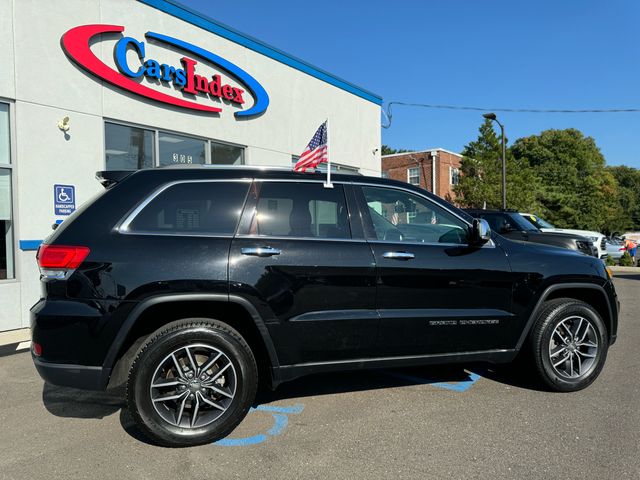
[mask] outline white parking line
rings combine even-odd
[[[18,345],[16,346],[16,350],[29,349],[30,347],[31,342],[29,341],[25,341],[18,343]]]

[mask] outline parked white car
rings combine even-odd
[[[598,257],[604,260],[607,256],[606,243],[606,237],[601,233],[595,231],[591,231],[575,229],[568,229],[558,228],[548,222],[533,214],[519,212],[523,217],[543,232],[556,233],[566,233],[578,235],[581,235],[589,239],[598,248]]]

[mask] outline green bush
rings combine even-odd
[[[634,266],[633,261],[628,251],[625,251],[620,260],[619,264],[622,266]]]
[[[609,255],[606,257],[605,264],[608,266],[614,266],[616,265],[616,261]]]

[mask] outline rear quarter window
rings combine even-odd
[[[124,230],[131,233],[174,234],[197,235],[233,235],[239,220],[249,186],[249,182],[185,182],[170,186],[156,196],[129,222],[125,222]]]

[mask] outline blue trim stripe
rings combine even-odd
[[[143,3],[233,42],[266,56],[346,91],[381,106],[384,100],[378,95],[366,90],[295,57],[250,36],[242,33],[173,0],[137,0]]]
[[[42,240],[20,240],[19,243],[19,248],[24,251],[36,251],[42,242]]]

